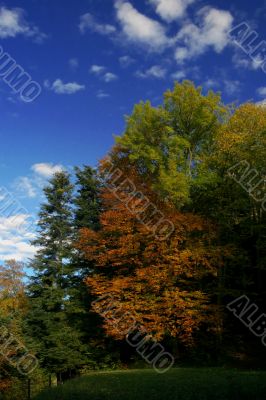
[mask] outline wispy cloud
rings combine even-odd
[[[219,87],[220,86],[219,82],[215,79],[211,78],[209,78],[204,82],[203,87],[204,87],[208,89],[214,89]]]
[[[16,190],[20,192],[29,198],[33,198],[36,197],[37,193],[36,187],[35,186],[31,179],[28,177],[19,177],[16,181],[14,185],[16,188]]]
[[[90,69],[90,73],[97,75],[101,74],[107,69],[103,66],[97,65],[92,65]]]
[[[119,58],[119,62],[121,66],[121,67],[126,68],[135,62],[135,59],[127,55],[128,56],[123,56]]]
[[[72,70],[76,70],[79,66],[79,60],[76,58],[72,58],[70,59],[69,59],[68,63],[70,67]]]
[[[62,171],[66,169],[60,164],[44,163],[37,163],[33,165],[32,164],[31,169],[32,173],[25,176],[21,176],[16,179],[15,180],[12,185],[13,190],[19,198],[34,198],[41,195],[42,188],[47,184],[47,180],[51,178],[55,173]]]
[[[258,63],[250,58],[250,57],[241,51],[237,50],[234,55],[233,54],[232,60],[234,67],[238,68],[242,68],[252,70],[256,70],[260,68],[261,67],[261,63]]]
[[[179,81],[180,80],[184,79],[186,76],[187,75],[185,71],[184,70],[181,70],[177,71],[171,74],[171,77],[174,79]]]
[[[108,72],[104,74],[103,79],[106,83],[108,83],[114,81],[118,79],[118,76],[116,74],[109,72]]]
[[[234,95],[239,93],[241,88],[241,82],[238,80],[234,80],[226,79],[224,80],[223,81],[223,85],[225,92],[229,95]]]
[[[44,83],[44,87],[52,91],[57,94],[61,94],[59,95],[65,94],[69,95],[74,94],[80,91],[85,90],[85,85],[82,85],[76,82],[62,83],[64,82],[60,79],[56,79],[52,84],[47,79]]]
[[[111,72],[106,71],[106,67],[99,65],[92,65],[90,69],[90,73],[100,77],[104,82],[108,83],[114,81],[118,79],[118,76],[115,74]]]
[[[239,93],[241,89],[241,82],[238,80],[234,80],[226,78],[223,78],[219,77],[219,79],[209,78],[204,82],[203,86],[207,89],[219,90],[219,89],[223,88],[224,92],[228,95],[231,96],[235,95]]]
[[[99,90],[97,93],[96,97],[100,99],[102,99],[110,97],[110,95],[102,90]]]
[[[83,34],[88,30],[104,35],[109,35],[115,32],[116,30],[115,26],[108,24],[104,24],[97,22],[93,15],[89,13],[86,13],[80,17],[79,29],[82,34]]]
[[[265,87],[261,87],[257,89],[257,93],[261,96],[266,96],[266,85]]]
[[[166,69],[160,66],[156,65],[153,66],[145,71],[138,71],[136,72],[136,76],[142,78],[142,79],[149,78],[155,78],[160,79],[165,78],[167,71]]]

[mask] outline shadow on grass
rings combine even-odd
[[[241,371],[215,368],[211,369],[206,369],[176,368],[169,371],[165,374],[158,374],[152,370],[135,370],[93,373],[89,375],[69,382],[59,387],[45,391],[37,396],[35,400],[106,400],[222,400],[266,400],[266,372],[260,371]]]

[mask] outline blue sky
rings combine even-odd
[[[26,221],[35,216],[42,198],[41,189],[53,171],[64,167],[70,170],[75,165],[89,164],[94,165],[103,157],[113,144],[113,135],[123,133],[125,115],[130,113],[135,103],[149,98],[154,105],[159,104],[165,90],[172,87],[174,80],[190,79],[207,89],[222,90],[224,102],[263,101],[266,96],[265,73],[247,54],[229,39],[228,31],[240,23],[246,22],[257,34],[256,46],[266,38],[265,23],[266,5],[264,1],[236,0],[232,2],[191,0],[131,0],[69,0],[65,2],[48,0],[8,0],[0,3],[0,45],[42,88],[41,94],[34,102],[26,103],[0,78],[0,95],[1,117],[0,131],[1,147],[1,184],[25,210],[16,211],[11,217],[2,212],[0,216],[0,260],[15,257],[20,261],[34,254],[27,241],[33,236],[33,228],[26,228]],[[23,226],[25,221],[25,230],[16,228],[17,220]]]

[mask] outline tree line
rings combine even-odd
[[[45,201],[40,208],[37,233],[33,244],[37,247],[36,255],[27,265],[33,272],[28,280],[23,279],[22,266],[13,259],[0,268],[0,322],[17,335],[39,361],[38,373],[56,373],[59,381],[92,369],[126,367],[139,362],[139,355],[127,344],[122,325],[114,324],[113,315],[130,315],[136,322],[134,329],[161,343],[174,357],[176,364],[185,363],[196,365],[227,365],[251,367],[265,367],[265,349],[257,338],[226,309],[227,304],[244,293],[262,310],[266,308],[265,283],[266,273],[265,174],[266,108],[250,102],[239,106],[223,104],[220,93],[205,92],[188,80],[165,92],[162,104],[156,108],[149,102],[136,104],[131,115],[126,118],[126,128],[109,153],[94,170],[91,166],[76,167],[74,177],[65,171],[55,174],[44,189]],[[0,389],[4,392],[20,375],[1,355],[0,364],[1,383]],[[95,301],[105,296],[112,296],[114,303],[111,313],[103,318]]]

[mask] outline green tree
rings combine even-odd
[[[73,230],[74,228],[73,245],[75,248],[75,243],[79,240],[80,230],[86,228],[97,231],[100,227],[99,217],[100,211],[100,203],[99,196],[100,184],[95,170],[88,166],[84,166],[83,168],[75,167],[76,179],[76,192],[73,199],[74,209]],[[85,277],[92,274],[94,270],[94,263],[86,259],[80,252],[74,251],[71,258],[72,268],[71,284],[72,290],[72,303],[76,304],[75,311],[80,310],[73,317],[80,328],[83,331],[87,341],[89,343],[95,335],[99,334],[97,319],[93,314],[86,312],[91,308],[90,305],[93,300],[84,281]]]
[[[162,197],[174,202],[179,208],[190,202],[190,190],[196,181],[212,179],[206,170],[202,170],[204,159],[212,147],[219,128],[228,115],[229,110],[221,102],[221,96],[210,91],[204,97],[201,87],[195,87],[193,83],[185,80],[182,84],[176,83],[173,91],[167,91],[164,95],[164,101],[162,105],[156,108],[151,106],[149,102],[136,105],[132,115],[127,118],[126,129],[122,137],[117,138],[117,144],[111,155],[112,161],[119,166],[124,161],[123,168],[131,169],[132,163],[144,181],[148,181],[156,192],[160,193]]]
[[[43,367],[58,374],[73,371],[83,365],[86,348],[82,342],[82,334],[73,323],[71,317],[76,310],[72,300],[71,277],[73,273],[71,262],[71,244],[73,236],[73,212],[71,206],[73,187],[68,173],[62,172],[55,174],[44,191],[47,201],[42,206],[39,214],[38,231],[37,239],[33,242],[38,248],[37,254],[31,264],[34,271],[34,275],[28,288],[31,308],[27,318],[27,335],[34,339],[37,356],[40,360]]]
[[[90,354],[87,360],[88,367],[100,367],[104,365],[110,365],[117,362],[116,357],[111,353],[118,352],[110,339],[106,340],[106,336],[101,326],[101,320],[97,314],[92,312],[88,312],[91,308],[91,303],[95,299],[85,282],[85,278],[92,276],[95,271],[95,263],[87,258],[80,252],[74,251],[71,258],[73,275],[72,273],[71,284],[72,289],[71,294],[71,301],[75,306],[72,318],[75,323],[83,333],[85,343],[89,344],[90,350]],[[74,211],[74,219],[73,223],[74,233],[73,245],[75,247],[80,237],[80,231],[85,228],[90,229],[96,232],[101,229],[100,222],[100,213],[101,207],[100,194],[102,187],[98,171],[86,165],[81,168],[77,167],[75,169],[76,176],[75,189],[75,195],[73,199]]]
[[[265,244],[265,151],[266,113],[265,108],[254,104],[245,104],[236,109],[222,104],[220,95],[211,91],[204,95],[201,88],[196,88],[192,82],[185,81],[165,93],[163,104],[155,109],[149,102],[136,105],[131,116],[127,117],[125,133],[117,139],[117,143],[109,155],[114,167],[118,167],[123,173],[123,178],[127,177],[135,184],[137,191],[146,194],[146,188],[150,186],[164,203],[174,203],[175,208],[183,212],[188,211],[211,220],[218,229],[217,244],[220,246],[231,245],[233,256],[218,269],[218,279],[209,289],[212,294],[211,304],[220,306],[224,314],[224,320],[219,329],[218,342],[221,350],[223,332],[227,323],[225,306],[231,297],[236,297],[241,293],[248,293],[262,305],[266,295],[264,290],[266,249]],[[251,166],[242,182],[237,182],[244,174],[245,167],[241,172],[241,162]],[[234,177],[228,175],[230,168]],[[213,349],[218,354],[218,345]]]
[[[76,229],[87,228],[95,230],[99,229],[99,222],[100,204],[99,197],[100,183],[97,177],[97,173],[94,169],[89,166],[84,166],[82,169],[78,167],[75,168],[76,178],[77,193],[74,200],[75,210],[74,221],[74,225]]]
[[[261,309],[265,308],[265,289],[263,283],[266,278],[265,262],[266,258],[266,248],[265,244],[266,230],[265,208],[262,201],[266,198],[265,176],[266,138],[266,109],[251,103],[242,105],[234,111],[229,119],[220,127],[211,153],[204,158],[204,169],[211,171],[214,179],[208,182],[201,182],[193,187],[191,195],[193,207],[196,212],[213,220],[219,228],[220,234],[220,244],[229,244],[235,248],[235,257],[222,267],[219,272],[218,286],[214,290],[218,304],[225,305],[231,300],[242,294],[248,295]],[[224,327],[226,343],[232,344],[232,336],[237,338],[235,342],[235,349],[239,348],[239,333],[243,338],[243,343],[255,349],[257,341],[252,337],[248,337],[248,332],[244,327],[233,334],[232,330],[236,329],[235,317],[230,318],[225,310]],[[259,353],[264,354],[262,348]]]

